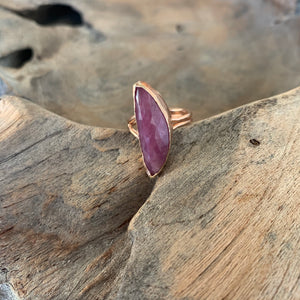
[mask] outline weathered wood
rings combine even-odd
[[[0,95],[7,93],[16,96],[3,96],[0,102],[0,299],[212,299],[300,299],[300,140],[300,88],[271,98],[246,105],[175,131],[171,153],[165,169],[156,180],[150,180],[145,174],[137,141],[127,131],[88,126],[73,122],[123,129],[132,113],[131,85],[138,80],[146,80],[160,91],[170,106],[180,106],[192,109],[195,121],[254,100],[271,96],[300,85],[299,4],[294,0],[250,1],[165,1],[156,6],[152,2],[146,5],[137,0],[87,1],[60,0],[82,14],[82,24],[75,23],[79,19],[53,21],[42,18],[38,5],[52,3],[46,0],[30,0],[14,1],[0,0]]]
[[[171,154],[165,170],[155,183],[146,177],[141,161],[137,143],[128,132],[89,127],[70,122],[27,101],[12,97],[4,97],[0,103],[0,171],[1,269],[6,271],[7,280],[23,299],[29,299],[199,299],[272,299],[297,299],[300,292],[299,272],[300,268],[300,199],[299,186],[300,148],[299,142],[300,88],[288,93],[239,108],[181,129],[175,132]],[[129,236],[126,230],[128,223],[133,215],[129,228]]]
[[[141,163],[137,141],[126,132],[109,129],[92,128],[74,123],[48,112],[25,100],[7,97],[0,100],[0,130],[1,134],[0,159],[0,198],[1,208],[0,212],[1,266],[9,271],[7,276],[20,295],[29,299],[49,299],[50,295],[59,299],[67,299],[67,295],[71,295],[73,289],[77,295],[101,275],[103,279],[102,293],[96,292],[101,299],[113,282],[106,282],[104,273],[111,279],[118,274],[119,269],[127,259],[129,245],[125,235],[128,222],[149,195],[153,183],[149,181]],[[119,247],[119,251],[111,250]]]
[[[139,80],[146,81],[162,93],[170,106],[183,106],[193,111],[194,120],[199,120],[252,101],[272,96],[296,87],[300,81],[300,68],[299,11],[295,6],[296,0],[286,1],[277,0],[269,1],[235,0],[193,1],[171,0],[158,3],[143,3],[137,0],[112,0],[104,2],[99,0],[62,0],[58,2],[71,5],[82,14],[83,22],[82,26],[47,26],[38,24],[31,19],[17,15],[31,9],[36,12],[38,4],[53,3],[46,0],[24,0],[20,1],[0,0],[0,59],[20,49],[33,49],[33,57],[21,68],[0,67],[0,76],[7,80],[15,94],[30,99],[48,109],[77,122],[99,126],[125,129],[127,120],[132,114],[131,84]]]
[[[175,136],[173,151],[164,175],[158,179],[150,196],[131,222],[130,231],[133,242],[131,253],[119,291],[119,299],[138,299],[140,294],[147,299],[155,298],[180,299],[300,299],[300,135],[300,88],[283,95],[255,103],[180,130]]]

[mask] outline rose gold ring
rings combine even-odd
[[[173,130],[179,127],[187,124],[192,121],[191,113],[187,110],[180,108],[169,108],[159,93],[148,84],[144,82],[139,81],[133,85],[134,116],[132,116],[128,122],[128,127],[130,131],[139,141],[143,159],[143,162],[147,173],[150,177],[154,177],[161,172],[167,160],[170,148]]]

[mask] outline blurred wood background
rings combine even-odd
[[[48,8],[48,15],[59,15],[56,11],[52,12],[50,7],[38,10],[38,4],[54,3],[53,1],[37,0],[8,1],[0,0],[0,44],[0,66],[4,64],[9,65],[9,60],[2,58],[11,55],[13,67],[17,57],[28,58],[32,50],[32,56],[23,67],[1,68],[0,77],[5,78],[15,94],[27,98],[40,105],[69,119],[85,124],[116,128],[126,128],[128,116],[132,115],[132,84],[139,80],[148,82],[162,94],[170,106],[183,106],[193,111],[195,120],[200,120],[251,101],[272,96],[296,87],[300,81],[300,46],[298,9],[295,1],[270,0],[262,1],[221,0],[205,1],[164,1],[154,4],[150,1],[121,0],[60,1],[72,5],[76,12],[68,12],[67,17],[46,18]],[[62,27],[59,23],[68,23]]]
[[[237,0],[141,2],[136,0],[116,1],[54,1],[36,0],[10,1],[0,0],[0,151],[0,299],[300,299],[300,124],[300,15],[299,3],[292,0],[241,1]],[[195,123],[175,131],[170,157],[162,174],[156,180],[149,180],[143,168],[138,143],[126,129],[128,118],[133,114],[131,85],[138,80],[147,81],[162,94],[169,105],[188,108],[193,112]]]

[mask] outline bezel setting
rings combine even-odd
[[[140,81],[137,81],[133,86],[133,92],[134,112],[134,116],[136,119],[135,111],[136,113],[136,88],[143,88],[146,92],[150,94],[150,95],[156,103],[157,104],[165,119],[167,124],[169,137],[168,150],[165,160],[161,167],[156,173],[152,174],[150,172],[145,162],[144,155],[141,144],[140,139],[139,140],[139,142],[142,154],[143,163],[146,170],[147,174],[150,178],[154,178],[156,176],[161,172],[167,161],[169,155],[172,137],[173,130],[171,120],[171,114],[169,109],[166,103],[158,91],[154,89],[148,84],[144,82]],[[134,135],[138,138],[139,138],[139,135],[138,130],[133,132]]]

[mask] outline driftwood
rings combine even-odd
[[[200,120],[246,103],[278,94],[298,86],[300,81],[300,42],[299,37],[300,9],[295,8],[296,0],[282,0],[254,1],[250,0],[180,1],[168,0],[156,5],[143,3],[137,0],[112,0],[104,2],[99,0],[74,0],[70,1],[62,0],[57,2],[72,5],[81,16],[83,22],[80,26],[62,18],[48,20],[48,24],[42,24],[36,17],[43,16],[37,5],[51,2],[46,0],[24,0],[20,1],[0,0],[0,76],[5,79],[15,95],[22,96],[50,110],[71,120],[90,125],[126,129],[128,119],[132,113],[132,84],[139,80],[148,82],[162,94],[170,106],[182,106],[192,111],[194,120]],[[67,24],[59,26],[63,22]]]
[[[71,122],[40,108],[26,100],[5,96],[1,101],[0,116],[1,148],[0,167],[1,215],[1,266],[7,280],[21,297],[28,299],[144,299],[174,298],[249,299],[295,299],[300,295],[299,188],[299,170],[300,154],[299,136],[300,88],[286,94],[245,106],[179,130],[175,132],[172,151],[164,172],[155,182],[146,177],[141,161],[137,142],[128,132],[89,127]]]
[[[46,17],[53,6],[36,6],[50,2],[40,0],[0,1],[0,94],[5,94],[0,101],[0,299],[276,299],[300,299],[300,138],[300,88],[291,89],[300,84],[299,9],[294,1],[187,1],[166,1],[158,7],[141,5],[140,1],[111,1],[105,4],[99,1],[73,1],[66,18],[56,19]],[[137,80],[148,81],[161,92],[170,106],[180,106],[192,109],[196,123],[175,131],[170,156],[163,172],[154,180],[148,178],[143,167],[138,142],[125,128],[127,119],[132,115],[131,84]],[[263,97],[267,98],[200,121],[198,120]],[[273,96],[291,88],[289,92]]]

